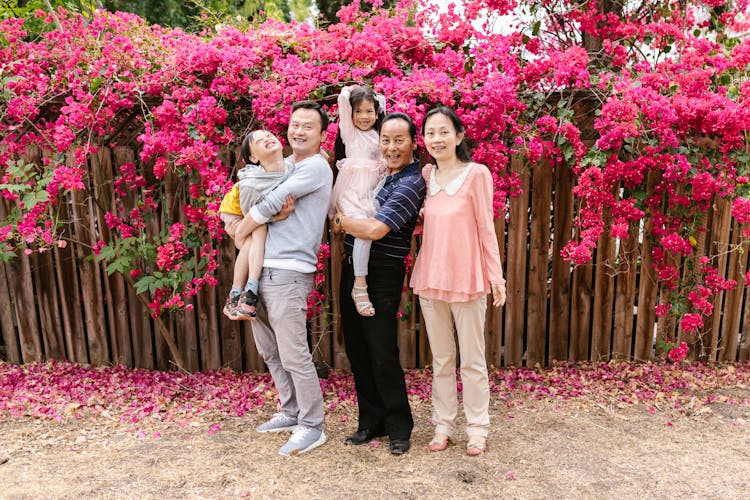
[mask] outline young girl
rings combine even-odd
[[[284,161],[281,142],[270,131],[258,130],[247,135],[241,146],[241,156],[246,165],[238,173],[238,181],[227,194],[222,202],[219,211],[226,228],[227,233],[234,238],[236,228],[243,216],[270,191],[283,181],[290,174],[291,166]],[[254,318],[257,301],[258,286],[264,258],[266,231],[266,225],[261,225],[244,240],[234,242],[240,251],[235,262],[232,288],[226,301],[223,313],[232,320],[242,320]],[[239,215],[237,207],[242,211]]]
[[[385,96],[375,94],[370,88],[362,86],[350,86],[343,88],[338,98],[339,116],[339,134],[345,148],[345,157],[337,162],[339,173],[333,189],[330,216],[334,214],[337,207],[344,215],[354,218],[371,218],[377,210],[376,196],[385,181],[386,173],[379,147],[378,127],[385,110]],[[352,255],[355,279],[352,295],[358,314],[365,316],[373,316],[375,312],[367,291],[368,264],[371,240],[355,238]]]
[[[422,242],[411,279],[411,285],[418,296],[433,357],[433,420],[436,434],[428,446],[429,451],[444,451],[455,433],[458,404],[456,376],[456,347],[454,339],[454,323],[459,345],[460,367],[468,439],[466,454],[474,456],[482,454],[487,448],[486,438],[490,427],[488,374],[485,356],[484,324],[488,292],[492,293],[494,306],[499,308],[505,301],[505,286],[494,225],[492,204],[493,184],[491,173],[486,166],[472,162],[462,122],[452,109],[442,106],[429,110],[421,127],[426,148],[435,161],[435,166],[428,165],[423,168],[423,176],[427,184]]]

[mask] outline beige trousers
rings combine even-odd
[[[467,426],[466,432],[469,436],[474,435],[487,436],[489,431],[489,391],[488,374],[485,356],[484,324],[487,304],[486,297],[467,302],[450,303],[438,300],[431,300],[419,297],[433,358],[433,421],[436,426],[435,432],[453,436],[456,430],[455,424],[458,410],[458,402],[456,372],[456,346],[454,338],[454,324],[455,324],[460,352],[460,371],[463,390],[463,400]]]

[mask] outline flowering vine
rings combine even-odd
[[[64,245],[75,222],[60,216],[60,210],[74,195],[89,197],[102,211],[90,251],[112,271],[123,274],[148,301],[153,316],[192,307],[193,297],[205,286],[213,286],[223,230],[217,213],[219,202],[232,183],[224,158],[248,129],[264,127],[282,136],[292,102],[309,98],[318,99],[335,111],[334,98],[343,82],[365,82],[387,97],[389,110],[407,112],[418,123],[434,102],[453,106],[465,122],[477,161],[487,164],[493,173],[495,213],[504,213],[508,197],[520,193],[521,179],[507,168],[511,155],[521,155],[530,167],[571,165],[576,178],[577,215],[574,236],[562,255],[577,265],[590,260],[611,214],[611,237],[624,238],[649,221],[653,265],[665,289],[656,312],[674,316],[686,334],[701,329],[714,294],[747,282],[747,276],[720,277],[710,249],[698,247],[706,230],[706,215],[718,200],[725,200],[746,241],[750,235],[750,156],[747,148],[750,123],[750,38],[747,0],[668,1],[610,7],[609,12],[596,2],[475,0],[443,10],[405,0],[392,10],[360,8],[357,0],[339,11],[341,22],[320,30],[304,23],[267,21],[245,32],[231,26],[197,35],[149,25],[135,15],[98,11],[88,18],[59,9],[55,17],[39,10],[35,19],[50,29],[32,38],[22,18],[0,22],[0,194],[11,209],[0,223],[0,258],[7,261],[19,252],[33,253]],[[139,158],[115,166],[108,200],[92,159],[104,149],[136,144]],[[595,123],[596,143],[589,144],[575,114],[582,103],[599,102]],[[504,30],[496,29],[499,16],[519,14],[523,20]],[[320,273],[309,305],[313,315],[322,298]],[[27,160],[30,147],[41,151],[40,161]],[[332,150],[334,133],[323,146]]]

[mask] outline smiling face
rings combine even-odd
[[[382,155],[386,163],[389,173],[392,174],[401,170],[410,164],[413,160],[413,155],[417,145],[410,133],[410,126],[405,120],[398,118],[394,118],[384,122],[380,131],[380,146]]]
[[[279,155],[283,155],[282,150],[282,145],[278,138],[271,132],[264,130],[260,130],[252,133],[249,145],[250,151],[250,160],[254,163],[266,164],[271,160],[275,158]]]
[[[449,117],[441,113],[436,113],[428,117],[424,125],[424,137],[425,145],[429,153],[438,163],[443,162],[449,162],[457,160],[456,150],[464,138],[464,132],[458,132]]]
[[[300,108],[292,113],[288,129],[288,140],[294,154],[295,161],[299,161],[303,159],[319,153],[321,143],[326,135],[322,130],[322,122],[321,117],[318,111],[314,109]]]
[[[377,113],[374,102],[366,99],[364,99],[353,106],[352,115],[353,124],[360,130],[365,131],[372,129],[377,119]]]

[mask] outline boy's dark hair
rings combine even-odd
[[[449,118],[453,125],[457,134],[460,133],[465,132],[465,127],[460,119],[454,110],[444,105],[438,105],[427,112],[422,123],[421,133],[424,136],[426,121],[432,116],[436,114],[441,114]],[[471,150],[466,137],[464,135],[464,138],[458,146],[456,146],[456,155],[459,160],[466,162],[472,161],[471,154]]]
[[[372,128],[379,133],[383,118],[385,114],[385,110],[380,108],[380,104],[377,99],[374,91],[369,86],[358,86],[351,90],[349,100],[352,111],[356,105],[364,101],[368,101],[373,102],[377,118]],[[341,137],[340,129],[338,130],[334,146],[334,161],[345,158],[345,145]]]
[[[251,155],[250,144],[252,140],[252,137],[255,131],[252,131],[246,135],[241,145],[240,153],[241,159],[244,164],[252,164],[257,165],[257,161],[256,163],[251,162],[250,157]]]
[[[311,109],[317,111],[320,117],[321,121],[321,132],[327,130],[329,122],[329,118],[327,113],[321,105],[315,101],[309,100],[302,100],[304,101],[299,101],[292,104],[290,116],[298,109]]]

